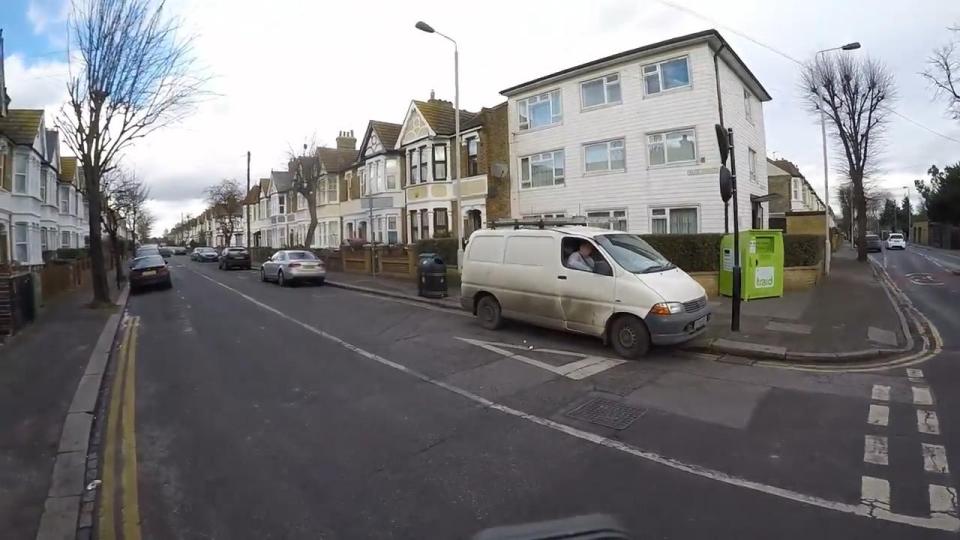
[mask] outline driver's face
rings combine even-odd
[[[593,246],[588,243],[582,243],[579,248],[579,252],[584,256],[588,256],[592,254],[593,248],[591,247]]]

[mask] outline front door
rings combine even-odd
[[[565,237],[561,244],[563,264],[560,269],[558,284],[558,291],[566,329],[596,335],[602,334],[608,319],[613,314],[615,295],[615,278],[610,273],[610,265],[594,243],[588,240],[572,237]],[[580,249],[582,245],[588,246],[590,250]]]

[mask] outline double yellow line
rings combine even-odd
[[[99,538],[106,540],[140,540],[140,519],[138,501],[136,442],[135,433],[135,372],[137,337],[140,321],[139,317],[129,317],[118,353],[119,361],[110,393],[110,400],[107,421],[107,429],[104,439],[104,457],[102,467],[102,486],[98,527]]]

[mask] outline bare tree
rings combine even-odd
[[[890,110],[888,106],[895,98],[895,89],[892,75],[884,65],[871,59],[862,59],[849,55],[822,56],[817,60],[806,65],[802,73],[803,92],[812,112],[819,114],[821,106],[826,115],[831,133],[846,160],[839,170],[851,181],[853,202],[857,224],[858,261],[865,262],[867,258],[865,239],[867,210],[864,180],[877,170],[877,162],[882,146],[882,141]]]
[[[313,241],[318,222],[317,211],[317,195],[319,180],[321,176],[321,169],[318,156],[317,146],[315,142],[303,144],[303,153],[297,157],[291,150],[288,170],[294,175],[292,184],[294,191],[306,198],[310,220],[304,241],[306,247],[309,248],[313,245]]]
[[[101,196],[103,200],[101,218],[103,228],[107,232],[111,247],[111,254],[114,262],[116,283],[119,287],[122,282],[123,276],[121,268],[121,262],[123,251],[119,236],[121,226],[129,231],[135,230],[136,216],[144,211],[144,205],[149,197],[149,190],[135,174],[122,168],[115,168],[102,177],[101,188]]]
[[[179,22],[164,16],[164,2],[151,0],[74,0],[70,25],[72,58],[67,88],[69,98],[55,121],[67,144],[80,159],[89,204],[92,265],[91,272],[95,304],[110,303],[102,251],[100,243],[102,215],[101,178],[116,165],[120,153],[133,142],[184,117],[202,96],[205,79],[195,76],[191,40],[178,37]]]
[[[960,26],[956,26],[949,29],[954,33],[954,40],[943,46],[934,50],[927,63],[928,67],[921,74],[930,84],[934,91],[934,96],[945,101],[947,105],[947,110],[953,119],[960,120],[960,52],[958,48],[960,44]]]
[[[155,221],[153,214],[146,208],[142,208],[133,215],[133,229],[141,240],[141,242],[150,238],[151,236],[152,227]]]
[[[225,245],[230,246],[235,232],[239,227],[242,217],[243,203],[245,196],[239,183],[232,179],[224,179],[219,183],[207,189],[207,199],[210,205],[210,213],[217,231],[224,237]],[[211,245],[213,240],[211,237]]]

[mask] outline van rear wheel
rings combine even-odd
[[[500,328],[503,322],[501,314],[501,309],[499,304],[493,296],[483,296],[479,301],[477,305],[477,316],[482,326],[489,330],[496,330]]]
[[[632,316],[622,316],[613,321],[609,333],[609,340],[616,353],[624,358],[633,359],[641,357],[648,352],[650,345],[650,338],[648,330],[641,320]]]

